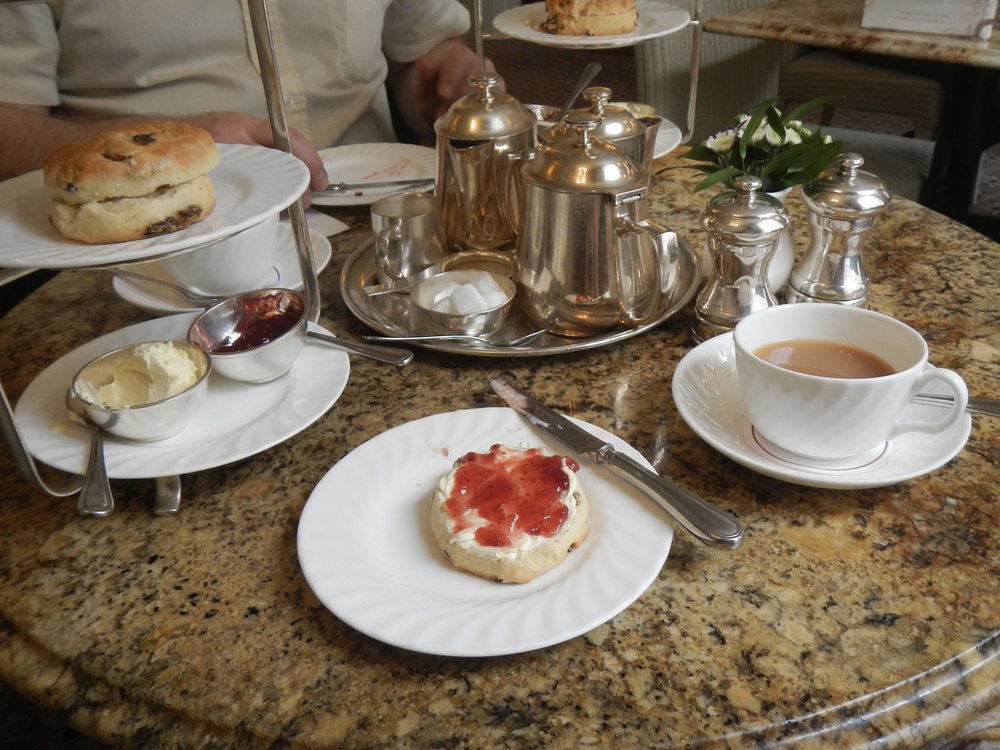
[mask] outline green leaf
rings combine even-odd
[[[827,95],[814,98],[800,105],[784,118],[786,123],[793,120],[801,120],[803,115],[819,107],[824,106],[830,102],[842,100],[845,97],[837,95]]]
[[[695,186],[692,192],[699,192],[738,175],[742,174],[742,171],[733,167],[728,167],[723,169],[715,171]]]
[[[708,161],[718,165],[719,161],[719,155],[706,146],[702,145],[696,145],[680,157],[684,159],[699,161]]]

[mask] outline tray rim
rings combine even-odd
[[[415,346],[442,353],[494,357],[509,357],[518,358],[557,355],[589,350],[632,338],[660,325],[685,307],[694,297],[701,283],[701,260],[686,241],[678,233],[677,237],[680,254],[678,281],[672,293],[661,302],[663,308],[653,319],[639,326],[618,329],[596,336],[570,339],[566,336],[558,345],[552,345],[548,334],[530,345],[515,347],[494,347],[482,344],[457,341],[422,342],[407,342],[407,346]],[[385,336],[399,336],[418,335],[422,332],[406,330],[373,308],[363,288],[366,283],[372,283],[368,273],[374,273],[373,238],[369,237],[352,252],[340,272],[340,293],[347,307],[358,320]]]

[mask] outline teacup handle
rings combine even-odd
[[[951,424],[962,415],[966,408],[968,401],[968,391],[964,380],[954,371],[942,368],[934,368],[921,373],[917,378],[911,391],[911,395],[927,390],[927,386],[932,383],[941,383],[950,391],[954,400],[949,410],[940,419],[932,420],[910,420],[898,423],[890,437],[894,437],[902,433],[915,431],[933,433],[940,432]]]
[[[375,253],[377,266],[383,273],[392,279],[402,279],[402,249],[403,233],[400,225],[393,225],[378,232],[375,243]],[[390,252],[393,247],[396,253]]]

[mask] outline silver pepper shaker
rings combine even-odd
[[[779,304],[767,280],[767,269],[776,249],[779,237],[789,224],[789,217],[781,201],[759,190],[763,184],[757,176],[743,175],[735,179],[736,190],[721,193],[710,200],[701,214],[701,222],[708,235],[708,246],[714,261],[714,272],[697,296],[692,331],[693,337],[699,342],[732,330],[740,320],[753,312]]]
[[[870,278],[864,266],[862,250],[866,233],[875,223],[877,215],[889,202],[890,195],[879,177],[860,169],[864,162],[860,154],[846,153],[839,156],[836,165],[802,188],[802,196],[809,210],[810,247],[790,276],[785,298],[787,302],[827,302],[862,307],[869,306]]]

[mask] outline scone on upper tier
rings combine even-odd
[[[214,138],[204,129],[183,123],[159,120],[144,120],[131,122],[59,148],[50,155],[43,166],[43,183],[51,201],[50,220],[65,237],[89,243],[109,243],[139,239],[175,231],[202,220],[210,214],[215,205],[215,192],[207,173],[219,163],[220,157]]]
[[[457,460],[452,470],[442,478],[434,493],[431,515],[432,535],[452,566],[492,580],[515,583],[527,582],[556,566],[587,537],[589,529],[589,504],[577,477],[578,463],[567,457],[549,455],[540,448],[518,449],[496,444],[486,453],[470,453]]]
[[[636,29],[638,17],[635,0],[544,0],[548,17],[541,27],[546,32],[560,35],[581,36],[605,36],[629,33]]]

